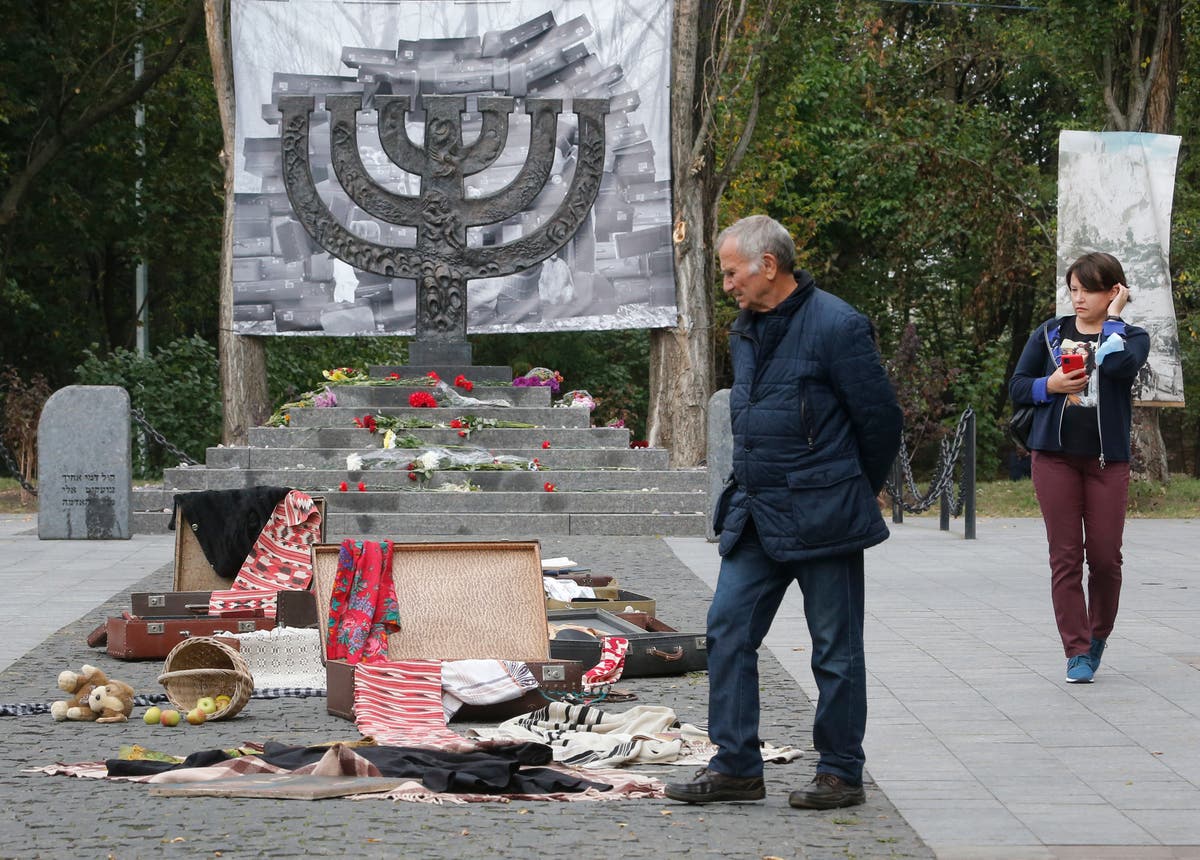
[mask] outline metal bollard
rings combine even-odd
[[[892,505],[892,520],[894,524],[903,524],[903,505],[902,500],[904,488],[903,479],[903,471],[899,455],[893,463],[892,472],[892,481],[893,485],[896,489],[896,494],[893,498]]]

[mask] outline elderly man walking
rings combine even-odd
[[[708,614],[709,734],[719,751],[691,781],[667,785],[667,797],[689,803],[761,800],[765,795],[758,730],[760,712],[757,652],[792,581],[799,583],[812,644],[812,668],[819,691],[812,739],[819,758],[812,783],[789,794],[789,804],[800,809],[829,809],[863,803],[864,736],[867,710],[863,640],[864,600],[863,551],[889,536],[876,499],[899,448],[902,414],[881,362],[870,322],[850,305],[817,287],[808,272],[794,271],[795,244],[785,228],[767,216],[750,216],[721,232],[717,244],[725,290],[742,309],[729,331],[734,380],[730,400],[734,444],[732,474],[716,505],[714,520],[722,562],[717,588]]]

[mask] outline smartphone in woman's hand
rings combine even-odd
[[[1064,353],[1061,357],[1061,368],[1064,374],[1069,374],[1085,368],[1085,358],[1082,354],[1074,353]]]

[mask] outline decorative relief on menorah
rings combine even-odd
[[[311,117],[316,104],[313,96],[286,96],[279,98],[284,185],[297,218],[316,244],[358,269],[388,277],[410,278],[417,282],[416,336],[419,342],[466,342],[468,280],[499,277],[523,271],[550,257],[567,244],[588,215],[598,193],[605,160],[605,117],[609,108],[609,99],[573,99],[572,107],[578,122],[576,160],[573,175],[560,203],[545,222],[516,239],[495,246],[469,247],[467,228],[501,223],[527,208],[544,190],[554,162],[558,116],[563,110],[562,99],[525,98],[524,109],[531,119],[527,156],[516,177],[497,192],[468,198],[465,177],[487,169],[504,150],[514,98],[481,96],[476,104],[482,120],[478,137],[469,146],[463,142],[463,118],[468,102],[463,96],[424,95],[424,146],[417,147],[406,132],[404,120],[412,105],[409,96],[377,96],[379,140],[389,159],[404,171],[421,177],[419,196],[390,192],[369,174],[359,155],[358,114],[362,107],[361,94],[328,94],[323,98],[329,115],[330,157],[339,184],[357,207],[386,223],[417,229],[415,248],[384,245],[359,236],[339,222],[318,193],[309,161]]]

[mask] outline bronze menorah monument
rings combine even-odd
[[[357,236],[337,221],[316,190],[309,161],[310,118],[315,106],[313,96],[282,96],[279,102],[284,183],[294,212],[310,236],[325,250],[357,268],[383,276],[414,279],[417,285],[416,339],[409,347],[411,364],[471,363],[471,346],[466,340],[467,280],[505,276],[528,269],[561,249],[574,235],[595,202],[604,165],[606,99],[574,99],[572,107],[578,119],[577,157],[573,176],[561,202],[546,222],[511,242],[485,247],[467,247],[467,228],[503,222],[530,206],[545,187],[554,161],[558,115],[563,108],[561,99],[525,98],[523,107],[532,120],[528,154],[516,177],[500,191],[480,197],[466,197],[464,178],[490,166],[506,147],[512,97],[478,97],[477,108],[482,117],[480,136],[470,145],[463,144],[462,117],[468,106],[463,96],[423,95],[425,139],[421,149],[408,136],[403,122],[411,107],[410,96],[376,96],[380,143],[388,158],[402,170],[421,177],[420,196],[392,193],[367,174],[360,155],[356,119],[362,107],[361,94],[327,94],[323,100],[330,115],[330,152],[336,178],[352,201],[364,211],[387,223],[417,228],[416,247],[382,245]]]

